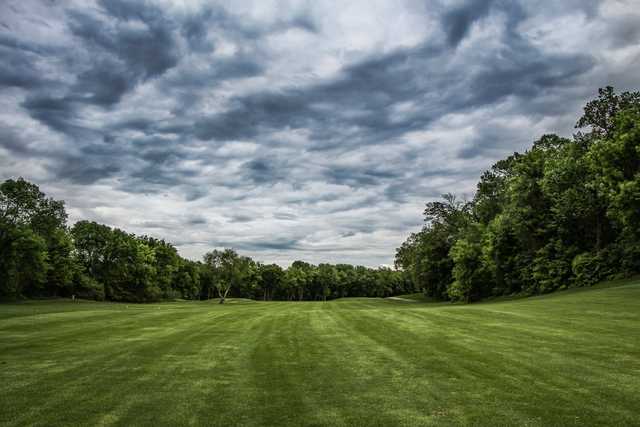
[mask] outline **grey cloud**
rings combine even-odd
[[[26,98],[22,105],[29,113],[33,118],[45,124],[51,128],[58,131],[69,134],[73,134],[73,132],[81,127],[74,123],[76,118],[75,111],[72,104],[67,98],[61,97],[57,97],[44,94],[37,94]]]
[[[370,144],[387,141],[412,130],[423,128],[445,113],[463,111],[495,103],[508,96],[529,97],[540,94],[552,88],[571,84],[594,67],[594,59],[585,54],[553,54],[544,52],[521,37],[512,35],[512,26],[522,18],[520,10],[514,8],[513,21],[505,30],[505,37],[512,37],[503,47],[484,58],[482,63],[462,69],[446,63],[451,54],[446,47],[426,44],[413,48],[400,50],[345,67],[338,79],[307,87],[278,92],[262,92],[234,98],[230,110],[195,122],[194,133],[200,139],[230,140],[254,137],[267,131],[286,127],[310,129],[317,144],[314,148],[333,149],[351,145]],[[389,108],[399,102],[415,102],[418,111],[395,121]],[[344,130],[355,126],[359,129],[358,136],[354,138]],[[424,98],[425,93],[431,94],[433,98]]]
[[[284,22],[285,26],[290,26],[290,27],[302,29],[312,33],[316,33],[320,30],[318,24],[307,14],[299,14],[289,21],[288,22]]]
[[[102,21],[86,13],[75,12],[70,14],[69,27],[74,35],[83,40],[94,55],[98,56],[102,55],[102,60],[93,63],[90,68],[79,74],[77,84],[71,88],[72,93],[80,94],[79,101],[106,106],[112,105],[120,101],[121,97],[137,85],[139,81],[160,75],[177,64],[180,54],[177,43],[173,35],[171,25],[161,21],[144,21],[144,27],[136,26],[132,28]],[[107,9],[121,19],[132,19],[123,10],[111,7]],[[139,19],[149,18],[145,8],[139,8]],[[112,5],[112,1],[105,4]]]
[[[279,181],[285,178],[287,166],[285,163],[273,158],[257,158],[243,164],[243,169],[245,174],[253,183],[260,184],[267,184]]]
[[[45,82],[38,71],[32,59],[30,59],[28,54],[16,53],[14,49],[9,48],[0,45],[0,55],[3,59],[0,63],[0,86],[9,87],[34,88],[42,86]]]
[[[149,221],[143,221],[139,223],[139,226],[146,228],[152,228],[167,229],[175,226],[175,224],[167,223],[163,222]]]
[[[99,3],[108,17],[116,18],[116,22],[106,22],[86,13],[74,12],[69,12],[69,26],[73,34],[82,39],[90,45],[112,55],[121,60],[142,77],[146,78],[160,75],[177,64],[180,54],[175,35],[175,24],[164,16],[161,9],[146,2],[107,1],[103,0]],[[133,26],[123,25],[132,21],[138,22],[142,24]]]
[[[231,222],[239,223],[243,223],[250,222],[256,219],[258,219],[257,218],[251,215],[245,214],[235,214],[230,217]]]
[[[197,96],[196,93],[201,90],[204,81],[208,82],[212,87],[227,80],[238,79],[260,75],[264,72],[264,68],[261,62],[244,54],[234,56],[230,58],[218,58],[214,55],[209,60],[206,68],[198,67],[185,67],[177,73],[162,81],[162,88],[170,92],[187,91],[189,96]],[[188,98],[184,102],[191,102]]]
[[[636,45],[640,42],[640,27],[637,22],[640,22],[640,14],[634,13],[630,13],[630,14],[614,19],[612,25],[611,41],[609,45],[610,48],[617,49],[626,47]]]
[[[308,112],[303,93],[279,93],[267,92],[234,99],[234,107],[226,112],[194,123],[195,135],[199,138],[205,140],[211,139],[228,140],[250,138],[258,134],[262,125],[267,129],[280,128],[289,125],[294,127],[301,126],[305,118],[305,112]]]
[[[277,239],[275,240],[259,241],[248,243],[244,243],[239,245],[238,247],[243,249],[250,250],[255,250],[259,251],[264,250],[296,250],[299,246],[299,241],[296,239]]]
[[[136,117],[132,118],[128,118],[124,120],[118,122],[111,125],[108,130],[115,132],[125,130],[129,130],[138,131],[147,134],[151,134],[158,133],[158,124],[153,120],[143,117]]]
[[[127,70],[125,65],[105,58],[103,61],[97,63],[94,67],[79,74],[76,83],[71,89],[74,96],[73,101],[92,104],[108,107],[119,102],[123,95],[131,90],[136,84],[137,76],[133,73]]]
[[[279,220],[288,221],[292,221],[297,219],[298,218],[296,215],[288,213],[281,212],[277,212],[273,214],[274,218]]]
[[[401,171],[393,170],[371,169],[367,169],[360,167],[333,167],[325,172],[325,176],[332,182],[354,186],[367,186],[378,185],[382,182],[391,180],[397,178],[401,175]]]
[[[29,143],[22,138],[16,130],[9,127],[5,123],[0,123],[0,146],[14,155],[19,156],[23,156],[32,154],[36,154],[29,148]]]
[[[207,39],[208,29],[210,25],[209,21],[212,18],[213,12],[212,8],[208,8],[197,14],[193,15],[187,17],[182,25],[181,32],[193,50],[200,52],[210,52],[214,49],[214,45]]]
[[[44,58],[62,53],[58,47],[52,47],[29,41],[22,40],[11,34],[0,33],[0,57],[3,59],[0,62],[0,88],[5,87],[17,87],[31,90],[41,88],[45,86],[51,87],[56,85],[56,81],[49,77],[47,72],[40,67],[39,61]]]
[[[449,44],[455,46],[466,36],[473,23],[488,15],[493,0],[471,0],[466,3],[445,13],[442,20],[447,36],[447,40]]]
[[[121,170],[120,166],[116,164],[87,164],[86,159],[78,158],[74,159],[70,158],[63,161],[57,165],[54,171],[59,179],[68,180],[77,184],[87,185],[92,184],[101,179],[112,176]]]
[[[263,237],[259,240],[253,241],[238,241],[216,240],[208,242],[211,247],[227,247],[242,251],[252,251],[260,252],[272,250],[295,250],[300,247],[298,239],[276,239],[270,240]]]
[[[194,226],[207,224],[208,222],[206,218],[198,216],[194,217],[192,217],[186,220],[187,224]]]
[[[511,147],[515,149],[533,141],[522,141],[521,130],[510,128],[506,128],[499,124],[491,123],[484,125],[479,125],[473,138],[460,148],[458,152],[458,157],[464,159],[472,159],[481,156],[485,156],[494,157],[496,152],[503,152]],[[441,175],[444,172],[440,171]]]
[[[161,167],[156,164],[148,164],[130,173],[130,177],[133,178],[133,182],[138,181],[147,192],[151,187],[148,186],[156,185],[162,187],[172,187],[184,180],[185,177],[194,177],[198,175],[198,171],[195,169],[177,169],[173,167]],[[135,188],[135,185],[131,189]]]
[[[408,194],[406,190],[407,185],[411,185],[415,180],[408,180],[400,181],[388,186],[385,190],[385,193],[388,198],[396,202],[405,202],[411,197],[416,197],[417,194],[421,199],[429,200],[439,198],[442,194],[447,193],[440,186],[432,184],[429,180],[430,177],[424,178],[423,174],[417,174],[418,184],[413,184],[415,187],[414,192]],[[477,166],[461,171],[457,171],[454,173],[439,175],[435,173],[428,173],[429,176],[447,177],[456,182],[462,178],[479,176],[480,168]],[[460,193],[464,191],[464,187],[459,187],[453,192]]]

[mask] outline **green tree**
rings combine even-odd
[[[262,300],[272,300],[274,293],[281,289],[285,274],[282,268],[274,263],[269,265],[261,265],[259,269],[259,289],[262,290]]]
[[[70,296],[72,293],[72,282],[76,266],[73,257],[73,242],[67,230],[62,228],[56,228],[48,235],[47,250],[47,257],[48,261],[47,270],[47,285],[51,294],[55,296]]]
[[[238,287],[241,283],[251,272],[249,258],[239,256],[233,249],[225,249],[221,251],[215,250],[209,252],[204,255],[204,263],[212,274],[214,285],[218,293],[220,300],[220,304],[224,303],[232,287]]]
[[[14,298],[37,295],[43,293],[46,282],[46,274],[48,267],[46,245],[43,239],[26,226],[14,226],[12,227],[2,227],[0,245],[1,249],[0,258],[0,296]]]
[[[318,264],[317,274],[315,275],[316,287],[316,295],[324,301],[326,301],[327,297],[331,295],[331,291],[335,288],[337,283],[338,277],[336,270],[334,266],[329,264]]]
[[[0,293],[15,296],[55,295],[70,284],[72,261],[70,257],[71,249],[66,234],[65,224],[67,216],[62,202],[46,198],[36,185],[21,178],[17,180],[10,179],[0,184],[0,260],[3,270],[0,274],[2,281]]]

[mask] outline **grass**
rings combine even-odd
[[[392,297],[389,298],[389,299],[402,301],[401,300],[421,302],[437,302],[437,301],[429,297],[425,296],[425,294],[420,292],[421,293],[415,293],[409,294],[399,295]]]
[[[145,305],[55,301],[0,305],[0,425],[317,425],[408,426],[419,425],[640,425],[640,282],[634,281],[577,292],[564,292],[540,297],[462,306],[375,299],[348,299],[329,302],[235,302],[224,306],[213,302],[182,302]]]

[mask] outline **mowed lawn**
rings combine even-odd
[[[0,425],[278,425],[380,426],[411,425],[640,425],[640,282],[632,281],[607,287],[559,293],[542,297],[461,306],[404,300],[362,299],[299,303],[234,301],[222,306],[213,302],[166,303],[147,305],[55,301],[0,305]]]

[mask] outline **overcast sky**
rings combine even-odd
[[[623,91],[640,89],[640,0],[612,1],[565,0],[536,1],[254,1],[102,1],[0,1],[0,179],[23,177],[38,184],[48,195],[65,200],[71,223],[86,219],[173,241],[182,255],[195,259],[213,247],[232,247],[261,261],[286,265],[297,258],[313,262],[346,262],[373,266],[392,263],[395,249],[410,233],[421,228],[424,203],[448,191],[472,197],[479,174],[497,160],[529,146],[541,134],[555,132],[568,137],[584,103],[595,96],[597,88],[610,84]]]

